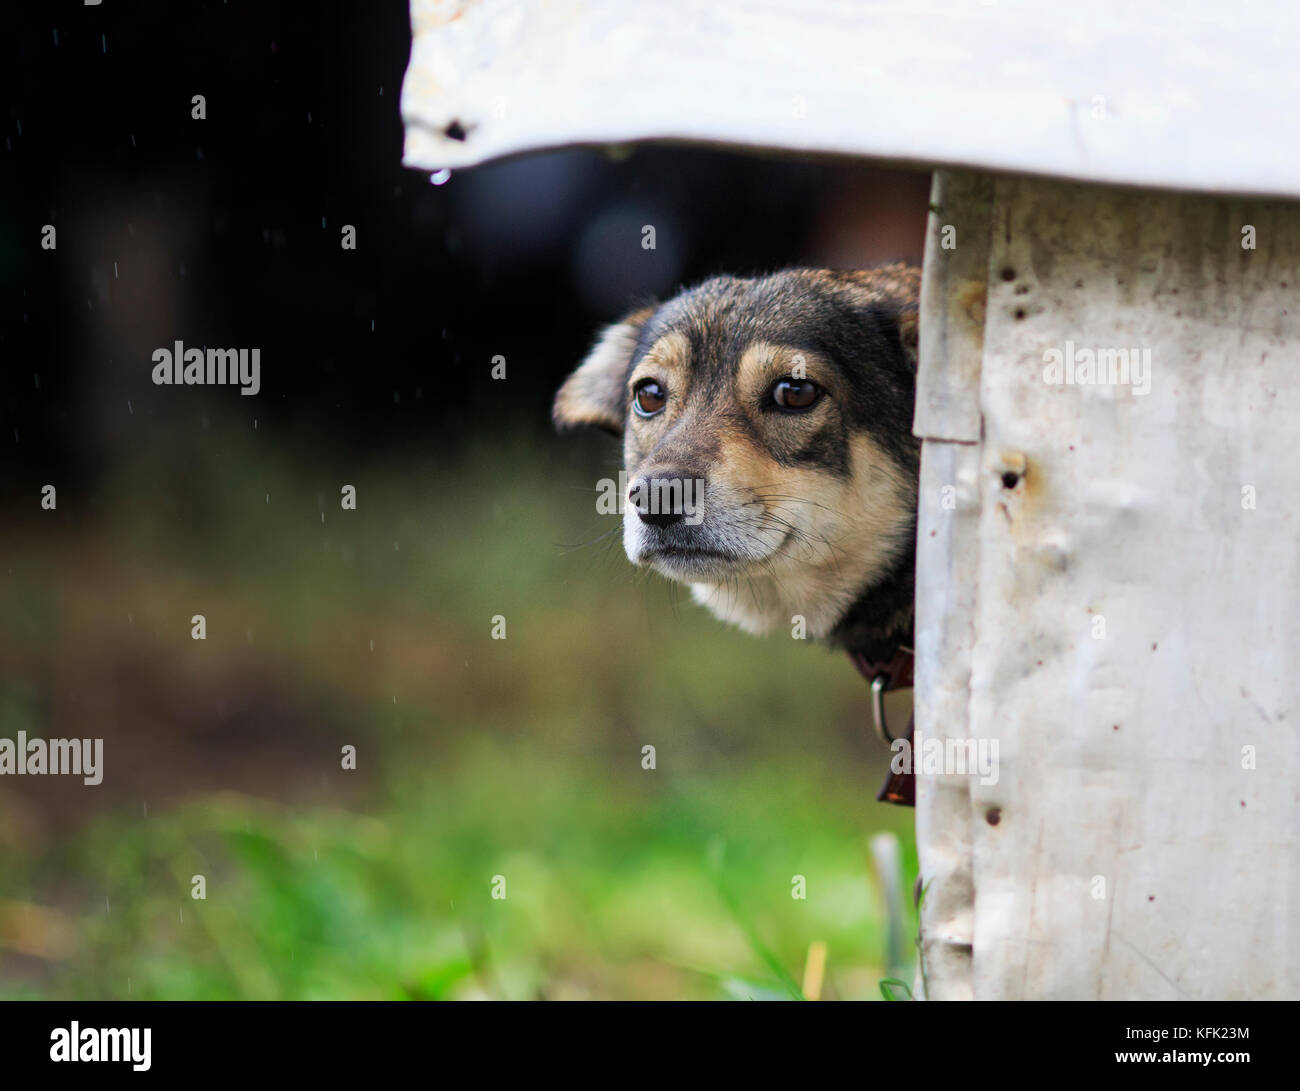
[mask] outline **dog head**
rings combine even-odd
[[[792,270],[752,279],[717,277],[664,303],[636,311],[604,331],[586,359],[560,388],[552,415],[559,426],[593,425],[622,436],[627,487],[622,536],[628,558],[690,586],[695,599],[750,632],[764,632],[802,616],[811,637],[830,637],[862,596],[906,567],[909,581],[914,538],[918,444],[912,435],[919,272],[900,265],[867,272]]]

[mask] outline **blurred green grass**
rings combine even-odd
[[[0,995],[78,998],[691,998],[788,996],[814,940],[829,944],[826,996],[877,999],[887,941],[884,902],[868,870],[866,837],[883,828],[903,840],[907,890],[916,874],[910,813],[873,803],[884,759],[865,739],[866,693],[844,658],[781,636],[759,641],[724,628],[663,583],[632,572],[615,534],[587,546],[615,522],[594,512],[595,479],[616,472],[609,448],[526,444],[475,451],[454,461],[411,455],[354,469],[327,449],[280,449],[222,421],[197,440],[139,445],[95,497],[61,496],[62,521],[32,519],[6,533],[0,588],[0,735],[106,736],[104,789],[58,787],[73,813],[44,803],[47,784],[0,785]],[[203,708],[251,693],[235,713],[204,727]],[[358,747],[358,772],[339,769],[339,740]],[[339,510],[340,484],[357,486],[357,511]],[[208,640],[190,640],[189,617],[206,613]],[[87,711],[112,706],[118,738]],[[490,639],[493,616],[506,617],[507,640]],[[657,769],[640,767],[645,744],[657,747]],[[206,900],[189,897],[195,874],[206,877]],[[793,876],[806,877],[807,899],[791,898]],[[495,875],[505,876],[506,898],[491,897]],[[77,693],[74,704],[49,699],[51,691]]]

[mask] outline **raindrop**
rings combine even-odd
[[[39,389],[39,373],[34,373],[34,383],[35,389]]]
[[[128,399],[128,410],[131,415],[133,415],[133,408],[131,400],[132,399]]]
[[[58,46],[58,33],[57,28],[52,28],[53,40],[56,47]]]
[[[307,113],[307,122],[310,124],[312,120],[312,116],[310,111],[308,112]]]
[[[114,267],[115,279],[118,279],[118,264],[115,260]]]
[[[451,170],[448,168],[443,168],[431,174],[430,179],[431,183],[436,186],[444,185],[451,178]]]
[[[15,123],[16,127],[17,135],[22,136],[22,128],[20,120],[15,119]]]
[[[101,34],[102,46],[102,50],[105,55],[107,51],[106,34]]]

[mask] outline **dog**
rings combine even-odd
[[[689,586],[693,598],[720,618],[756,635],[802,624],[807,636],[850,653],[859,665],[887,663],[911,641],[920,442],[911,433],[915,391],[920,271],[897,263],[865,272],[795,269],[752,278],[717,276],[658,305],[643,306],[604,330],[556,395],[552,416],[560,429],[591,425],[622,437],[627,488],[622,541],[629,560]]]

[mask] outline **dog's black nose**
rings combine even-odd
[[[703,493],[703,481],[699,478],[678,474],[657,475],[637,478],[629,491],[628,501],[636,510],[640,519],[649,526],[666,527],[686,521],[698,512]]]
[[[664,527],[684,521],[684,512],[661,512],[657,513],[638,510],[638,515],[643,522],[652,526]]]

